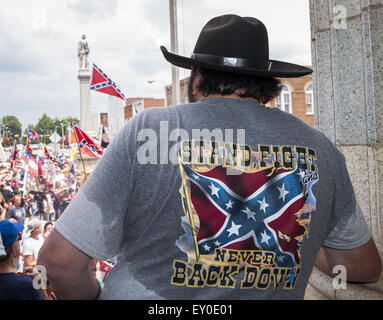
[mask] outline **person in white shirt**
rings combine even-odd
[[[24,241],[23,246],[24,263],[26,267],[29,266],[36,266],[37,259],[39,251],[43,243],[42,233],[43,231],[42,225],[40,219],[36,218],[33,218],[27,222],[27,231],[31,235]]]

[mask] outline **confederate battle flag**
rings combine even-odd
[[[94,64],[93,63],[92,80],[90,86],[90,90],[94,90],[100,92],[110,95],[115,96],[125,101],[127,101],[124,94],[121,91],[115,82],[112,81],[99,67]]]
[[[301,238],[305,233],[305,227],[299,222],[300,214],[304,214],[302,210],[306,201],[306,187],[302,182],[302,171],[300,167],[290,170],[280,168],[273,171],[273,168],[263,170],[256,172],[244,172],[240,175],[227,175],[225,167],[219,166],[215,167],[209,171],[199,172],[186,165],[181,166],[189,181],[191,206],[197,214],[199,219],[199,227],[196,240],[200,256],[212,254],[216,248],[225,248],[235,250],[260,250],[271,251],[275,253],[275,266],[280,267],[293,267],[300,263],[300,257],[298,253],[301,245]]]
[[[103,154],[103,152],[99,145],[96,144],[82,129],[75,125],[73,125],[73,129],[80,151],[89,155],[93,157],[100,158]]]

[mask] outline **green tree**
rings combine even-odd
[[[17,138],[21,136],[22,132],[22,125],[21,123],[16,116],[11,115],[7,115],[7,116],[2,117],[2,125],[7,128],[6,131],[9,131],[8,135],[10,139],[10,142],[13,143],[15,135]]]
[[[30,130],[35,130],[39,135],[39,142],[49,142],[49,137],[55,130],[61,137],[63,133],[66,136],[66,128],[73,123],[79,123],[78,119],[74,117],[68,117],[61,119],[57,117],[53,119],[44,113],[38,120],[37,125],[28,125]],[[27,134],[28,130],[27,128],[25,134]]]
[[[33,127],[35,131],[39,134],[40,141],[47,141],[47,139],[46,139],[50,133],[50,132],[54,130],[54,120],[50,118],[47,114],[44,113],[39,119],[36,125],[34,126]],[[32,130],[32,126],[28,126],[31,128]]]
[[[74,123],[78,125],[79,125],[80,121],[78,118],[74,117],[67,117],[61,120],[68,125],[68,126],[73,124]]]

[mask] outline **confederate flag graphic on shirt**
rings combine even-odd
[[[180,170],[184,181],[180,191],[184,210],[183,227],[186,233],[178,239],[176,245],[188,255],[189,263],[194,263],[192,274],[196,273],[196,265],[217,265],[221,264],[252,268],[256,267],[263,271],[267,269],[279,275],[279,279],[283,278],[292,286],[299,272],[301,259],[300,252],[302,242],[309,232],[310,215],[315,209],[316,201],[311,188],[319,179],[315,164],[315,150],[306,149],[306,156],[302,156],[302,147],[296,152],[295,147],[281,148],[278,154],[270,154],[268,160],[255,151],[252,157],[253,164],[238,174],[227,174],[227,168],[222,165],[198,165],[180,163]],[[172,284],[181,285],[180,276],[183,266],[180,260],[174,266]],[[282,156],[282,150],[290,150],[291,156],[284,167],[281,158],[288,159],[286,151]],[[204,279],[211,279],[208,274]]]

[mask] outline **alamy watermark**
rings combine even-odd
[[[347,29],[347,9],[345,6],[341,5],[335,5],[333,8],[333,12],[334,16],[332,24],[332,27],[335,29]]]
[[[212,144],[216,143],[218,145],[217,150],[217,156],[223,156],[233,150],[228,150],[230,144],[235,150],[235,157],[243,157],[243,146],[245,146],[245,129],[219,129],[221,128],[207,129],[209,128],[187,130],[182,128],[176,128],[169,131],[169,125],[168,121],[161,121],[159,131],[149,128],[145,128],[140,130],[137,135],[137,141],[141,142],[137,152],[137,160],[141,165],[152,164],[168,164],[179,165],[180,152],[184,141],[192,141],[199,144],[198,148],[192,148],[200,153],[197,155],[191,155],[194,157],[201,158],[205,158],[211,155]]]
[[[37,265],[33,270],[34,275],[33,278],[33,288],[37,290],[41,289],[46,290],[47,288],[47,272],[45,267],[41,265]]]
[[[342,289],[347,289],[347,271],[345,266],[341,265],[337,265],[333,267],[332,272],[332,273],[337,275],[332,279],[332,285],[335,290]]]

